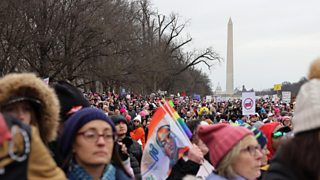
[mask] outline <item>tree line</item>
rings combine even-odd
[[[0,5],[0,70],[1,76],[13,72],[35,72],[41,77],[49,77],[52,82],[60,80],[67,80],[79,87],[87,88],[92,91],[96,91],[97,83],[105,90],[110,90],[122,87],[132,92],[146,94],[160,90],[165,90],[172,93],[182,92],[204,94],[211,94],[212,92],[210,80],[208,76],[199,70],[195,66],[202,63],[210,68],[215,62],[220,62],[221,58],[211,47],[189,51],[184,49],[192,41],[192,37],[183,35],[188,22],[181,22],[177,14],[163,15],[155,10],[150,4],[149,0],[31,0],[27,2],[22,0],[1,0]]]
[[[299,91],[302,85],[308,81],[309,80],[305,77],[303,77],[298,81],[293,83],[286,81],[281,83],[281,91],[290,91],[292,99],[295,99],[298,94]],[[277,94],[281,95],[281,93],[276,91],[275,92],[273,88],[265,90],[259,91],[258,91],[256,95],[272,95]]]

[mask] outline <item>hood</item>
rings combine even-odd
[[[35,120],[31,120],[31,124],[39,128],[40,135],[41,139],[46,143],[55,139],[56,138],[59,119],[59,109],[60,109],[58,100],[54,90],[47,85],[39,78],[34,75],[36,74],[28,73],[22,73],[18,74],[14,73],[5,76],[0,79],[0,108],[4,106],[12,97],[20,96],[34,98],[40,100],[41,104],[41,114],[40,119]]]
[[[261,126],[260,129],[265,135],[267,139],[267,147],[270,152],[267,156],[268,156],[268,160],[270,160],[273,156],[274,152],[275,153],[272,146],[272,134],[276,128],[276,127],[280,125],[280,123],[278,122],[273,122],[271,123],[267,123]]]

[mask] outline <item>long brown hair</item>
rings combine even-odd
[[[297,134],[295,137],[290,140],[282,147],[280,157],[280,161],[285,165],[291,169],[299,179],[309,179],[320,180],[320,173],[319,169],[320,165],[320,129],[316,129],[318,130],[314,130]]]
[[[125,174],[129,177],[130,177],[132,176],[128,173],[123,164],[119,154],[119,149],[120,149],[118,144],[115,140],[114,145],[113,152],[111,162],[113,165],[125,172]]]

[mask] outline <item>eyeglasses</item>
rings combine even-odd
[[[104,141],[106,142],[110,142],[114,140],[115,140],[115,136],[114,135],[110,133],[106,133],[100,134],[98,132],[94,130],[87,130],[89,131],[79,132],[78,135],[82,135],[86,141],[90,142],[91,143],[96,143],[98,141],[99,137],[103,137]]]
[[[257,151],[261,152],[261,148],[260,145],[252,146],[254,145],[250,145],[245,148],[240,151],[245,151],[250,152],[248,153],[252,156],[256,156],[257,155]]]
[[[272,138],[275,138],[276,139],[285,135],[287,134],[285,132],[281,132],[279,131],[277,132],[272,133]]]

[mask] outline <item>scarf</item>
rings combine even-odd
[[[84,168],[77,164],[73,163],[72,164],[70,170],[67,175],[69,180],[80,180],[78,179],[85,180],[93,180],[93,178],[86,172]],[[100,179],[101,180],[115,180],[116,178],[116,168],[111,164],[110,164],[105,167],[105,168]]]

